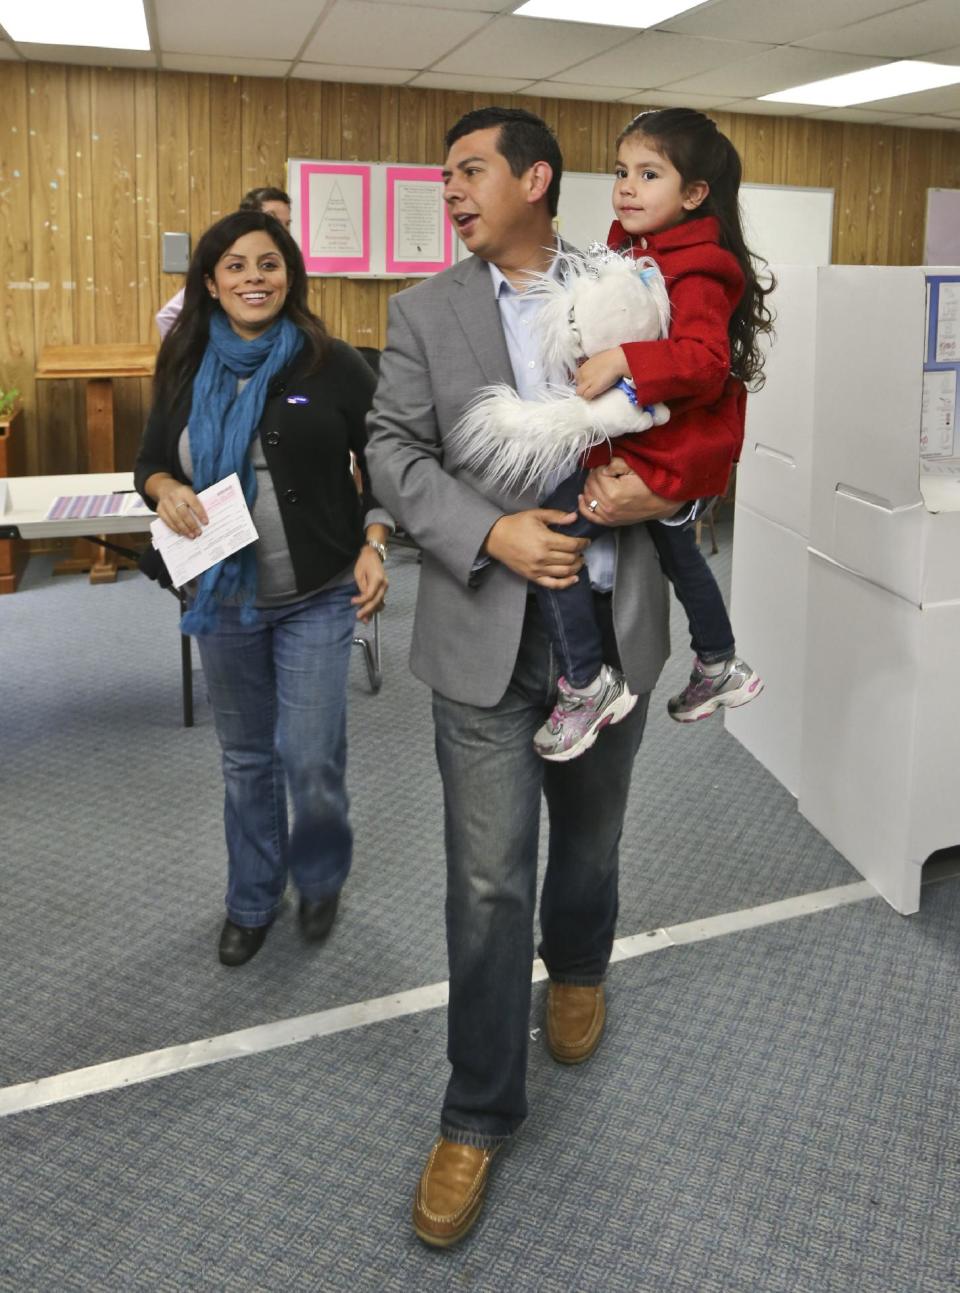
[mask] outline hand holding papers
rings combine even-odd
[[[258,538],[237,474],[232,474],[197,494],[207,513],[210,522],[203,528],[199,537],[193,539],[174,533],[160,518],[152,523],[153,545],[163,557],[173,584],[179,588],[211,567]]]

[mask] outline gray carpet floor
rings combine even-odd
[[[441,810],[427,689],[410,676],[406,663],[418,571],[413,554],[394,550],[389,610],[383,623],[385,681],[378,696],[370,692],[359,649],[355,651],[350,690],[350,782],[356,838],[355,861],[334,935],[322,950],[302,946],[291,908],[279,919],[259,957],[237,973],[215,961],[225,873],[218,746],[198,672],[196,728],[180,727],[177,603],[143,578],[129,573],[107,587],[49,575],[50,562],[33,559],[21,592],[0,599],[0,863],[3,887],[5,980],[0,1086],[445,979]],[[759,904],[857,879],[851,868],[797,812],[792,797],[726,733],[719,718],[684,728],[667,719],[664,700],[685,681],[690,659],[680,609],[674,606],[674,653],[658,688],[636,770],[622,848],[621,935]],[[730,531],[721,527],[721,553],[713,559],[722,586],[729,584]]]
[[[920,914],[905,921],[877,900],[618,964],[610,971],[608,1032],[594,1059],[577,1070],[554,1065],[537,1037],[530,1060],[531,1118],[495,1164],[487,1208],[464,1245],[446,1254],[424,1249],[408,1226],[411,1196],[435,1123],[444,1028],[441,1010],[0,1121],[0,1193],[4,1212],[0,1288],[11,1293],[196,1289],[393,1291],[451,1289],[602,1293],[942,1293],[960,1286],[955,1215],[960,1176],[960,1024],[956,1007],[960,881],[929,887]],[[534,1024],[539,1025],[543,985],[536,990]]]
[[[467,1244],[447,1254],[426,1250],[409,1231],[410,1195],[434,1130],[446,1071],[442,1009],[0,1120],[0,1288],[6,1293],[88,1290],[542,1290],[546,1293],[939,1293],[960,1288],[955,1219],[960,1170],[958,977],[960,880],[927,887],[920,914],[905,921],[879,899],[644,957],[611,968],[608,1036],[590,1064],[568,1071],[549,1060],[538,1032],[544,988],[535,989],[528,1125],[496,1164],[487,1210]],[[48,562],[34,560],[22,592],[0,600],[0,859],[4,917],[1,1085],[444,979],[442,845],[427,693],[405,668],[418,569],[410,555],[396,555],[384,632],[385,686],[371,695],[358,650],[351,680],[351,787],[358,848],[340,919],[325,948],[306,950],[287,911],[252,964],[230,972],[215,962],[224,873],[217,746],[199,677],[197,727],[181,727],[175,602],[133,575],[105,588],[50,578]],[[793,801],[714,720],[681,730],[662,711],[690,664],[676,607],[675,651],[656,695],[624,833],[621,935],[853,881],[855,873],[797,813]],[[729,532],[722,532],[717,576],[729,580]]]

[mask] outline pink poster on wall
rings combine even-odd
[[[386,171],[386,246],[385,269],[390,274],[425,275],[441,271],[453,264],[453,233],[443,202],[443,184],[441,168],[416,166],[387,166]]]
[[[371,266],[371,165],[319,162],[303,164],[300,171],[300,244],[308,273],[321,274],[370,273]]]

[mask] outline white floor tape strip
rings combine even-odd
[[[185,1071],[277,1049],[364,1026],[431,1010],[447,1004],[449,984],[445,981],[391,995],[124,1058],[0,1089],[0,1117],[127,1087]],[[645,954],[767,925],[878,897],[877,892],[865,880],[760,906],[615,940],[611,963],[632,959]],[[538,983],[548,976],[542,961],[534,962],[533,980]]]

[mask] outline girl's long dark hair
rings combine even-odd
[[[685,185],[704,180],[710,187],[706,200],[685,218],[690,219],[712,214],[720,225],[720,245],[732,253],[740,264],[745,280],[745,289],[729,323],[732,375],[755,390],[763,385],[763,353],[757,342],[760,334],[772,333],[774,317],[764,300],[777,287],[772,274],[764,274],[765,284],[760,282],[756,262],[768,263],[746,247],[742,228],[738,194],[742,173],[741,158],[732,144],[711,119],[694,109],[672,108],[641,113],[626,126],[617,139],[617,145],[634,134],[649,140],[674,165]]]
[[[161,345],[156,366],[153,391],[155,402],[170,408],[183,395],[199,368],[209,339],[210,318],[221,306],[209,293],[206,280],[214,278],[214,270],[221,257],[238,239],[251,232],[262,231],[268,234],[285,261],[288,280],[288,292],[282,311],[304,334],[304,354],[308,371],[314,371],[323,363],[329,348],[329,336],[322,322],[310,312],[307,302],[307,277],[300,250],[286,229],[272,216],[257,210],[240,210],[225,217],[207,229],[198,242],[187,272],[182,309],[177,320]]]

